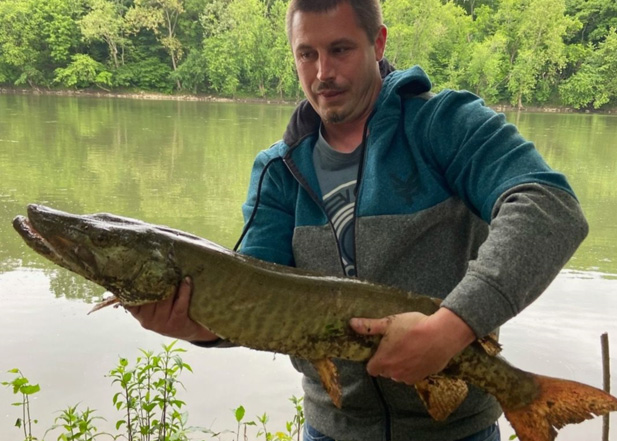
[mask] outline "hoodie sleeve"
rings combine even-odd
[[[573,254],[588,232],[588,226],[579,204],[564,175],[551,169],[536,150],[533,144],[522,137],[515,126],[506,122],[505,117],[484,106],[482,101],[471,93],[448,91],[427,103],[433,110],[431,121],[424,132],[436,166],[444,177],[451,192],[463,200],[469,208],[490,224],[488,237],[479,250],[477,258],[470,262],[465,276],[446,298],[442,305],[456,313],[480,336],[486,335],[519,313],[544,291]]]
[[[548,286],[573,254],[588,232],[588,226],[577,200],[566,191],[542,184],[523,184],[505,191],[498,199],[495,205],[487,239],[480,248],[478,257],[470,262],[466,275],[445,300],[442,305],[454,312],[470,326],[478,336],[486,335],[519,313],[536,299]]]
[[[251,174],[247,199],[242,208],[246,232],[239,251],[244,254],[263,260],[289,266],[294,266],[293,252],[291,248],[295,218],[293,192],[286,177],[287,171],[281,157],[276,155],[276,146],[259,153],[255,160]]]

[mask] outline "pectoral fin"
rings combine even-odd
[[[429,414],[437,421],[443,421],[453,412],[458,408],[467,396],[468,392],[467,384],[461,380],[449,378],[442,376],[434,375],[414,385]]]
[[[334,363],[329,359],[321,359],[319,360],[313,360],[312,362],[318,373],[324,388],[331,398],[336,407],[341,408],[342,404],[342,392],[339,380],[339,377],[337,369]]]
[[[119,305],[120,300],[116,297],[115,296],[111,296],[98,303],[87,313],[88,315],[103,308],[113,305]]]

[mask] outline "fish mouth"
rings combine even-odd
[[[93,255],[82,255],[85,253],[77,253],[80,247],[60,232],[47,231],[46,225],[46,221],[63,213],[40,205],[32,204],[27,207],[28,216],[16,216],[13,221],[13,227],[20,235],[29,247],[39,254],[56,264],[70,270],[83,274],[88,265],[93,263]]]
[[[13,219],[13,227],[20,235],[26,243],[28,245],[38,253],[57,263],[61,260],[59,255],[49,242],[40,232],[36,230],[29,218],[24,216],[19,215]]]

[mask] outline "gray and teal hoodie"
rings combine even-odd
[[[363,155],[358,178],[355,214],[355,250],[357,274],[361,278],[444,299],[442,305],[459,315],[480,337],[489,333],[520,312],[544,291],[587,234],[587,225],[576,198],[565,177],[548,166],[531,143],[523,138],[515,127],[469,92],[445,90],[427,99],[431,83],[419,66],[405,71],[385,71],[383,86],[365,129]],[[325,212],[312,158],[321,121],[307,102],[297,108],[282,140],[256,156],[247,201],[243,207],[247,226],[240,252],[265,260],[334,275],[343,275],[335,233]],[[343,392],[343,409],[334,408],[310,362],[292,359],[294,365],[303,375],[306,421],[323,433],[338,440],[355,441],[445,441],[459,439],[491,425],[502,413],[494,398],[472,387],[468,399],[444,422],[435,422],[426,412],[413,387],[368,375],[364,364],[337,360]]]

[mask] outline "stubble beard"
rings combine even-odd
[[[326,124],[337,124],[341,123],[345,121],[347,115],[342,114],[342,113],[335,110],[331,110],[333,111],[326,111],[322,116],[322,118]]]
[[[320,116],[325,123],[332,124],[336,124],[344,122],[349,116],[351,112],[337,106],[337,108],[331,109],[326,107],[320,112]],[[317,94],[328,91],[345,92],[345,88],[333,82],[320,82],[317,87],[313,91],[313,93]],[[341,105],[344,107],[346,102]]]

